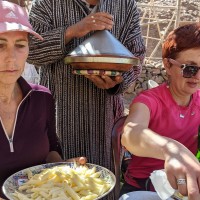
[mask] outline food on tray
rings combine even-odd
[[[101,178],[101,171],[97,171],[95,166],[90,169],[86,166],[75,166],[72,168],[69,166],[56,166],[52,168],[48,168],[41,171],[40,173],[33,175],[31,171],[27,170],[28,181],[19,186],[18,190],[13,193],[14,199],[27,200],[33,199],[40,200],[83,200],[93,200],[102,195],[106,192],[111,188],[111,183],[110,185],[109,179]]]

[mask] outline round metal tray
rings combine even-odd
[[[74,69],[94,69],[103,70],[122,71],[127,71],[131,69],[131,67],[140,65],[139,64],[139,59],[135,57],[122,57],[110,56],[106,56],[100,55],[102,56],[66,56],[64,60],[65,64],[69,64],[73,66]]]

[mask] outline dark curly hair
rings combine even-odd
[[[178,55],[181,51],[187,50],[193,48],[200,48],[200,23],[199,22],[195,23],[189,24],[179,27],[171,32],[169,34],[164,42],[162,46],[162,58],[169,58],[176,59]]]

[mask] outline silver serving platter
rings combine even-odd
[[[51,163],[39,165],[24,169],[10,176],[4,183],[2,187],[2,190],[6,197],[10,200],[14,200],[12,193],[14,193],[22,183],[27,181],[28,179],[27,174],[27,170],[29,170],[34,174],[32,175],[40,173],[43,169],[51,168],[57,166],[68,166],[72,168],[75,166],[75,163],[71,162],[59,162],[57,163]],[[110,193],[113,189],[115,187],[116,181],[115,175],[109,170],[101,166],[93,164],[88,163],[86,164],[89,169],[95,167],[96,167],[96,171],[101,171],[101,173],[100,177],[104,179],[111,184],[111,188],[105,193],[97,198],[95,199],[100,199]]]

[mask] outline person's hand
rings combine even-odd
[[[75,158],[67,159],[66,162],[76,162],[82,165],[85,165],[87,162],[87,158],[85,157],[77,157]]]
[[[102,12],[98,12],[96,13],[92,13],[84,18],[82,20],[75,24],[67,28],[66,32],[65,37],[67,41],[72,38],[79,38],[84,36],[90,32],[92,31],[99,30],[103,30],[108,29],[106,30],[111,30],[114,24],[113,20],[113,16],[108,13]]]
[[[90,75],[85,75],[85,77],[92,81],[98,88],[103,89],[107,89],[112,88],[116,85],[122,82],[123,81],[123,77],[121,76],[116,76],[112,77],[103,75],[104,76]]]
[[[183,147],[177,151],[174,148],[174,152],[177,152],[172,155],[167,156],[165,160],[165,169],[168,179],[170,183],[173,188],[178,190],[183,196],[188,196],[189,200],[199,200],[200,198],[200,165],[198,161],[192,153],[187,149]]]

